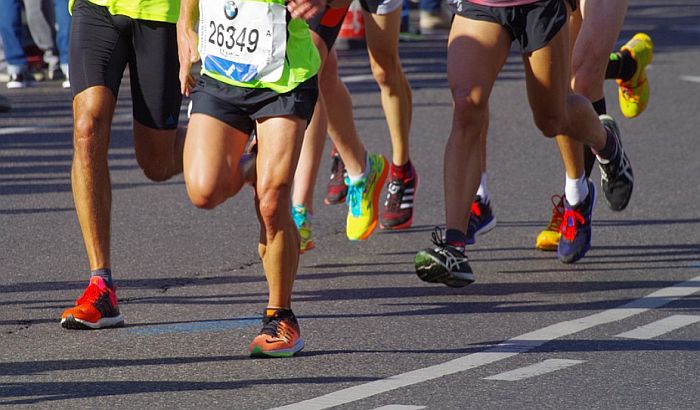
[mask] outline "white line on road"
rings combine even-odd
[[[382,379],[332,392],[322,396],[276,408],[276,410],[309,410],[324,409],[349,403],[397,389],[465,371],[509,358],[518,354],[530,351],[550,341],[601,325],[622,320],[672,302],[700,291],[700,275],[690,280],[665,288],[660,289],[648,295],[623,305],[581,318],[557,323],[510,339],[482,352],[473,353],[441,364],[419,369]]]
[[[616,337],[635,339],[651,339],[700,321],[700,316],[696,315],[674,315],[636,328],[630,331],[616,335]]]
[[[690,82],[695,82],[700,83],[700,76],[690,76],[684,75],[679,78],[682,80]]]
[[[549,359],[541,362],[502,373],[492,376],[484,378],[486,380],[517,381],[549,373],[586,362],[582,360],[558,359]]]
[[[421,410],[427,408],[424,406],[420,406],[400,405],[386,405],[388,406],[383,406],[378,408],[372,409],[375,410]]]
[[[32,132],[40,129],[40,127],[8,127],[6,128],[0,128],[0,135],[20,134]]]

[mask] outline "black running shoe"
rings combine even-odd
[[[626,208],[632,195],[634,180],[632,168],[622,146],[620,139],[620,132],[613,118],[607,115],[601,115],[600,119],[607,131],[612,133],[616,141],[617,149],[615,156],[605,163],[598,161],[601,174],[601,185],[607,205],[614,211],[621,211]]]
[[[484,202],[481,196],[477,195],[471,206],[470,215],[467,232],[467,239],[466,243],[469,245],[475,244],[475,240],[476,236],[484,234],[493,229],[496,225],[496,220],[489,202]]]
[[[443,283],[448,286],[453,287],[464,287],[474,282],[474,276],[467,257],[464,253],[464,249],[446,244],[443,239],[441,228],[436,228],[432,234],[432,241],[435,246],[432,248],[427,248],[418,252],[415,258],[415,267],[417,275],[421,280],[432,283]]]
[[[348,189],[345,183],[346,170],[343,162],[337,150],[334,148],[331,154],[332,159],[332,163],[330,179],[327,186],[327,194],[323,202],[328,205],[336,205],[345,202]]]

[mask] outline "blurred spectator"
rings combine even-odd
[[[43,61],[48,68],[48,79],[66,78],[62,86],[67,89],[71,84],[67,81],[68,69],[68,35],[70,27],[70,16],[68,12],[68,0],[24,0],[27,23],[33,40],[43,53]],[[7,88],[24,88],[27,84],[28,64],[22,41],[21,4],[19,0],[0,0],[0,35],[5,45],[6,69],[9,77],[7,84]]]
[[[441,6],[441,0],[420,0],[419,3],[420,12],[419,25],[421,33],[430,33],[437,30],[446,30],[450,28],[450,20],[446,13],[443,13]]]

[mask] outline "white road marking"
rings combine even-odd
[[[5,128],[1,128],[0,131],[0,135],[20,134],[32,132],[40,129],[40,127],[9,127]]]
[[[280,407],[274,410],[307,410],[324,409],[349,403],[390,391],[461,372],[496,362],[536,348],[550,341],[589,329],[596,326],[619,321],[667,304],[700,291],[700,275],[690,280],[665,288],[660,289],[648,295],[623,305],[584,317],[558,323],[512,338],[484,351],[471,354],[440,364],[407,372],[386,378],[358,385],[329,393],[325,395]]]
[[[384,406],[373,409],[374,410],[421,410],[426,408],[425,406],[421,406],[399,405],[386,405],[388,406]]]
[[[651,339],[700,321],[700,316],[696,315],[674,315],[636,328],[630,331],[616,335],[616,337],[635,339]]]
[[[692,82],[700,83],[700,76],[694,76],[682,75],[684,76],[680,76],[680,79],[685,81]]]
[[[364,81],[374,80],[374,78],[372,74],[364,74],[360,75],[354,75],[342,76],[341,79],[344,83],[365,82]]]
[[[486,380],[517,381],[549,373],[586,362],[582,360],[558,359],[549,359],[541,362],[502,373],[492,376],[484,378]]]

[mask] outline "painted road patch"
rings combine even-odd
[[[486,380],[517,381],[533,377],[542,375],[564,369],[586,361],[581,360],[559,359],[548,359],[541,362],[498,374],[496,375],[484,378]]]
[[[615,337],[635,339],[651,339],[700,321],[700,316],[696,315],[674,315],[669,317],[665,318],[617,335]]]
[[[261,322],[261,318],[233,318],[235,319],[213,320],[160,325],[146,326],[141,326],[125,329],[129,333],[143,335],[156,335],[178,333],[189,333],[212,332],[222,331],[259,325]]]

